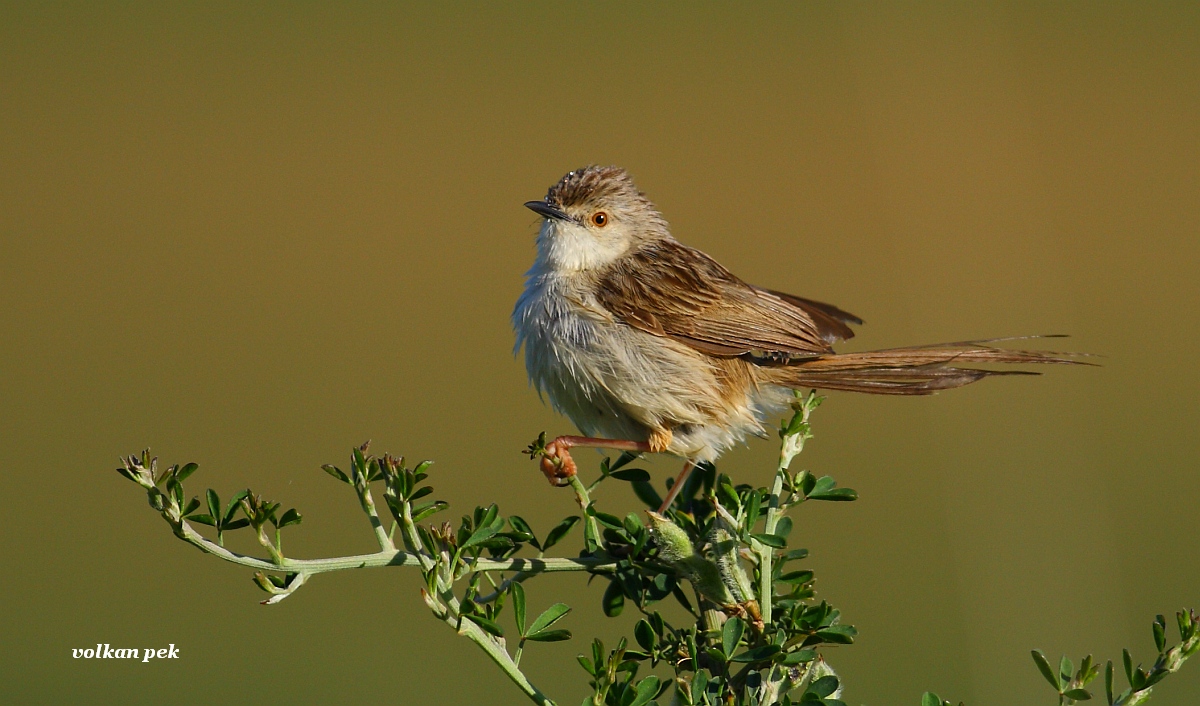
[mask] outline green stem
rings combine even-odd
[[[760,598],[759,602],[762,619],[764,624],[770,624],[772,620],[773,584],[773,549],[755,540],[752,540],[753,547],[759,557],[760,573]],[[765,534],[774,534],[780,515],[779,507],[786,467],[781,464],[777,469],[769,499],[765,523]]]
[[[359,568],[375,568],[389,566],[422,566],[427,569],[425,562],[433,561],[423,553],[412,553],[393,549],[369,554],[319,559],[292,559],[281,557],[278,562],[229,551],[206,538],[190,526],[185,520],[181,524],[182,539],[200,550],[231,563],[266,571],[283,571],[312,574]],[[615,571],[615,562],[599,558],[588,557],[572,558],[517,558],[501,560],[480,559],[473,563],[479,571],[514,571],[531,575],[535,574],[574,571]]]
[[[594,544],[598,547],[600,543],[601,534],[599,530],[597,521],[594,516],[587,512],[588,507],[591,503],[589,492],[577,475],[570,476],[569,482],[576,495],[577,501],[583,511],[583,516],[585,523],[585,536],[591,539]]]
[[[389,534],[384,528],[376,510],[371,491],[369,485],[366,485],[359,493],[360,502],[364,511],[368,516],[373,528],[378,543],[382,551],[394,550],[395,547]]]
[[[460,625],[453,616],[448,616],[442,619],[448,624],[456,628],[458,633],[470,639],[483,649],[492,660],[533,702],[542,706],[556,706],[554,702],[530,682],[506,651],[497,641],[469,620],[462,620]]]
[[[797,392],[797,398],[801,400],[794,408],[804,424],[798,433],[785,435],[782,441],[779,458],[765,518],[765,534],[774,534],[781,515],[780,507],[781,503],[780,497],[783,491],[783,483],[792,459],[803,450],[805,441],[809,438],[807,423],[814,407],[815,392],[806,397],[801,397]],[[760,610],[764,624],[770,624],[772,620],[773,606],[773,549],[752,539],[752,548],[759,557],[760,579]]]

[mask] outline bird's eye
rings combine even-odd
[[[607,225],[608,221],[608,215],[604,212],[597,212],[591,216],[591,222],[598,227],[603,227]]]

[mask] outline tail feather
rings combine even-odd
[[[984,378],[997,375],[1035,375],[1040,373],[1017,370],[990,370],[956,366],[963,364],[1091,364],[1077,359],[1077,354],[1030,350],[1007,350],[984,345],[1001,339],[985,340],[830,355],[795,361],[787,365],[761,369],[771,382],[794,388],[813,388],[893,395],[928,395],[940,390],[960,387]]]

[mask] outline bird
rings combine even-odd
[[[993,339],[846,353],[834,352],[834,344],[852,338],[863,319],[833,305],[749,284],[704,253],[675,239],[661,213],[621,167],[592,165],[569,172],[551,186],[544,198],[523,204],[542,218],[536,241],[536,256],[511,317],[516,336],[514,355],[523,348],[528,379],[556,410],[568,417],[584,436],[559,436],[543,446],[541,469],[553,485],[567,485],[576,471],[570,448],[593,447],[641,453],[667,453],[686,461],[659,510],[665,513],[696,463],[712,461],[750,436],[765,436],[765,421],[789,406],[794,390],[815,389],[894,395],[926,395],[991,377],[1036,372],[972,368],[972,364],[1078,363],[1071,354],[998,348]]]

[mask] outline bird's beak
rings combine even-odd
[[[570,217],[560,209],[542,200],[524,202],[524,206],[547,219],[568,221]]]

